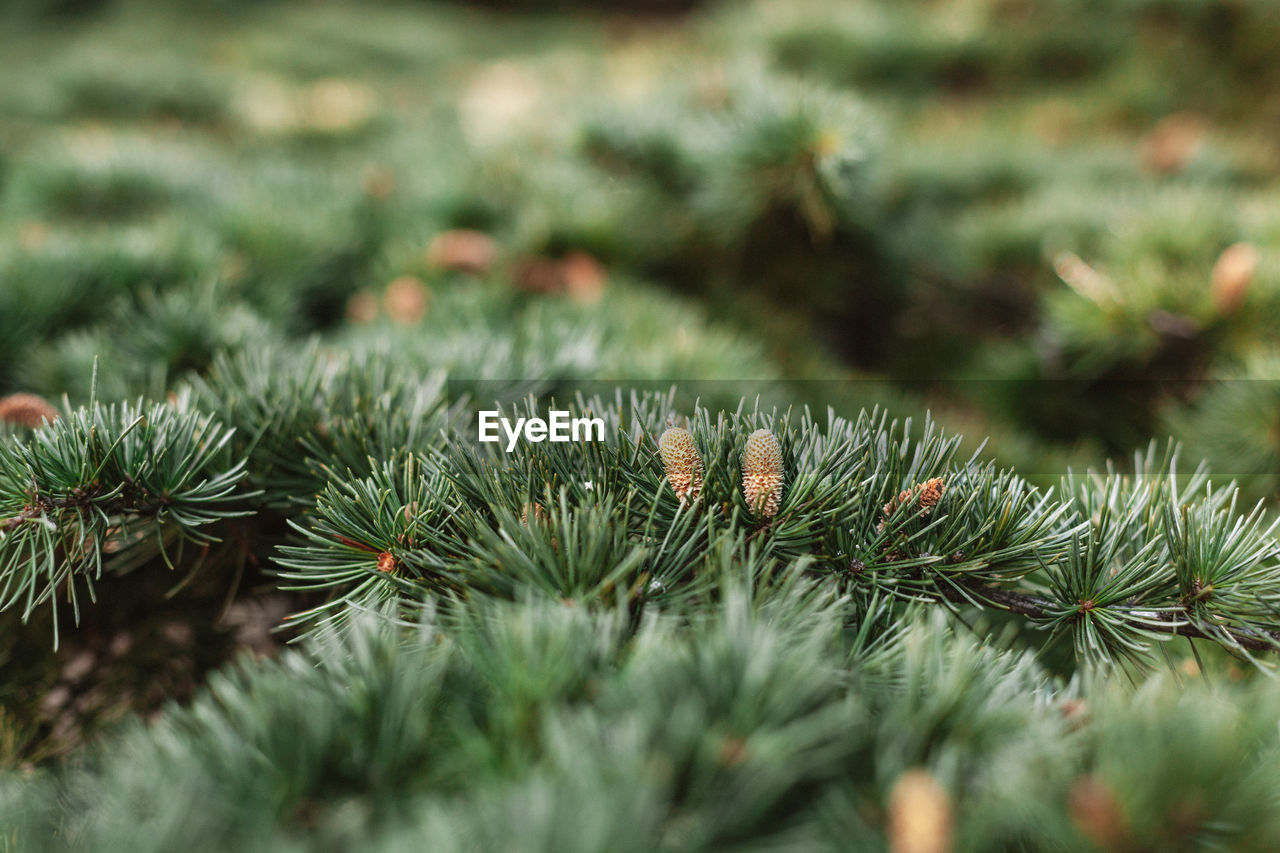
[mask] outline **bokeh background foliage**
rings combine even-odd
[[[1277,264],[1275,12],[1269,1],[732,3],[673,18],[645,3],[539,14],[544,4],[373,4],[356,25],[344,4],[214,3],[197,17],[179,4],[121,2],[28,4],[10,9],[3,96],[3,297],[0,380],[7,387],[85,399],[87,364],[99,352],[105,395],[160,391],[226,346],[337,330],[349,316],[368,322],[388,282],[411,275],[438,299],[424,322],[446,327],[510,290],[592,299],[601,274],[622,294],[638,286],[696,298],[721,327],[732,326],[791,377],[882,377],[1009,440],[992,446],[1030,473],[1061,474],[1063,457],[1122,453],[1170,431],[1232,475],[1256,475],[1258,489],[1273,489],[1275,405],[1249,381],[1273,379]],[[735,352],[725,373],[677,363],[670,378],[758,378],[762,366]],[[494,245],[448,243],[430,252],[432,238],[456,227],[482,231]],[[486,271],[460,289],[449,266]]]
[[[13,0],[0,10],[0,391],[67,401],[56,446],[41,446],[10,409],[0,437],[53,469],[85,450],[122,491],[59,496],[65,539],[29,535],[70,573],[45,577],[61,604],[33,607],[9,586],[0,593],[0,845],[218,849],[414,849],[423,836],[466,849],[845,848],[913,850],[911,837],[976,849],[1275,849],[1275,689],[1237,647],[1150,642],[1106,680],[1090,664],[1124,653],[1135,620],[1175,599],[1205,634],[1273,623],[1271,504],[1280,482],[1280,11],[1273,0],[952,0],[337,2]],[[956,438],[921,437],[915,463],[889,466],[821,511],[865,526],[819,547],[806,520],[760,534],[743,513],[706,534],[661,500],[653,512],[685,549],[666,556],[668,598],[646,611],[633,545],[654,533],[625,490],[656,488],[642,464],[592,497],[578,477],[596,461],[523,460],[505,480],[448,456],[438,437],[471,401],[598,389],[671,386],[701,443],[728,451],[755,398],[851,417],[879,403],[901,418],[931,411]],[[1059,599],[1092,585],[1125,615],[1114,634],[1081,632],[1071,613],[1022,621],[958,598],[946,617],[903,601],[939,589],[925,523],[912,549],[827,565],[875,539],[881,500],[945,472],[949,482],[991,483],[991,506],[953,490],[954,515],[998,516],[998,497],[1052,487],[1075,508],[1036,531],[1053,549],[1093,526]],[[439,559],[412,551],[410,582],[378,575],[353,535],[373,520],[439,534]],[[486,509],[446,536],[425,507],[445,493]],[[953,562],[985,582],[1051,585],[1024,553],[1016,570]],[[1138,451],[1136,476],[1090,479],[1079,472]],[[155,436],[182,444],[162,466],[140,463]],[[1181,482],[1148,440],[1180,442]],[[36,500],[21,483],[2,496],[18,512]],[[1202,458],[1216,479],[1178,493]],[[788,458],[792,473],[822,470],[816,454]],[[403,479],[407,451],[423,454],[414,483]],[[366,612],[398,605],[396,628]],[[403,517],[383,518],[389,494],[402,498]],[[1143,585],[1163,559],[1167,584]],[[1220,599],[1203,597],[1207,565]]]

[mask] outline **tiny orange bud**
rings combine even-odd
[[[534,523],[545,524],[550,520],[550,515],[544,506],[539,502],[533,502],[532,504],[526,503],[522,506],[520,519],[523,524],[529,524],[531,518]]]
[[[885,504],[881,510],[886,521],[901,508],[908,505],[918,507],[919,515],[924,518],[929,515],[945,493],[946,487],[943,478],[933,478],[902,491],[896,497]]]
[[[517,289],[532,293],[555,295],[562,293],[565,287],[560,264],[553,260],[537,257],[526,257],[517,262],[512,272],[512,283]]]
[[[1233,245],[1224,250],[1217,260],[1212,270],[1211,285],[1212,300],[1217,311],[1222,317],[1232,315],[1241,308],[1252,284],[1260,259],[1259,251],[1252,244],[1241,242]]]
[[[1165,117],[1142,139],[1140,151],[1140,158],[1143,166],[1150,172],[1158,174],[1174,174],[1184,170],[1201,147],[1207,130],[1207,122],[1202,115],[1192,112],[1180,112]]]
[[[479,231],[467,229],[452,229],[440,233],[431,241],[426,254],[427,263],[434,268],[477,274],[484,274],[492,267],[497,253],[496,242],[488,235]]]
[[[388,285],[384,294],[384,303],[388,316],[395,322],[405,325],[411,325],[422,319],[426,315],[430,292],[424,283],[415,277],[406,275],[395,279]]]
[[[739,765],[748,758],[749,754],[746,742],[740,737],[728,736],[720,743],[719,758],[721,765],[729,767]]]
[[[941,499],[945,491],[945,484],[942,478],[932,478],[924,483],[920,488],[919,502],[921,509],[921,515],[928,515]]]
[[[1078,830],[1095,845],[1103,850],[1121,850],[1127,847],[1128,830],[1126,821],[1120,806],[1110,788],[1101,780],[1093,776],[1085,776],[1076,780],[1070,789],[1068,807],[1072,819]]]
[[[561,263],[561,275],[569,298],[575,302],[586,305],[595,304],[603,297],[607,275],[602,265],[593,257],[583,252],[576,251],[568,254]]]

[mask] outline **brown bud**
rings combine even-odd
[[[1065,700],[1060,704],[1059,709],[1062,715],[1066,719],[1078,719],[1087,714],[1087,703],[1082,699],[1075,698]]]
[[[739,765],[748,758],[748,751],[746,742],[741,738],[728,735],[721,743],[719,753],[719,760],[721,765],[728,767]]]
[[[784,485],[784,469],[781,448],[776,437],[768,429],[758,429],[749,436],[741,459],[743,493],[747,503],[755,515],[764,518],[771,518],[777,514]]]
[[[676,495],[682,501],[696,499],[703,485],[704,466],[690,431],[679,427],[671,427],[664,432],[659,440],[659,451],[668,481]]]
[[[924,483],[920,488],[919,504],[921,508],[921,515],[928,515],[941,499],[945,491],[945,484],[942,478],[932,478]]]
[[[27,393],[16,393],[0,399],[0,422],[27,427],[32,429],[39,428],[47,421],[52,422],[59,417],[58,410],[40,396]]]
[[[520,519],[522,524],[529,525],[531,517],[534,523],[542,524],[547,523],[550,519],[549,513],[543,505],[539,502],[533,502],[532,504],[526,503],[522,506]]]
[[[1128,834],[1127,823],[1120,806],[1110,788],[1095,776],[1085,776],[1076,780],[1070,789],[1068,808],[1076,828],[1095,845],[1105,851],[1126,849]]]
[[[376,320],[379,312],[377,296],[369,290],[361,290],[350,297],[347,304],[346,316],[352,322],[358,324],[367,324]]]
[[[890,794],[888,806],[888,831],[889,849],[894,853],[947,853],[951,850],[953,834],[951,805],[949,795],[926,769],[911,769],[901,775]]]
[[[497,252],[495,241],[488,235],[479,231],[467,229],[452,229],[439,234],[431,241],[426,254],[427,263],[434,268],[470,273],[479,275],[487,272],[492,268]]]
[[[1150,172],[1158,174],[1173,174],[1183,171],[1201,147],[1207,128],[1207,121],[1201,116],[1192,112],[1180,112],[1165,117],[1143,138],[1140,148],[1140,157],[1143,167]]]
[[[377,562],[377,571],[384,573],[393,573],[396,569],[398,565],[397,561],[393,555],[389,552],[383,552],[379,554]]]
[[[1217,260],[1212,270],[1211,289],[1214,306],[1221,316],[1230,316],[1241,308],[1252,284],[1260,259],[1259,251],[1252,244],[1241,242],[1233,245],[1224,250]]]
[[[428,307],[430,292],[425,284],[415,277],[406,275],[394,279],[387,287],[383,298],[384,306],[388,315],[394,322],[406,325],[417,323],[425,316]]]
[[[895,498],[886,503],[882,509],[886,521],[903,506],[917,507],[921,518],[929,515],[945,493],[946,486],[943,478],[932,478],[922,483],[918,484],[909,489],[901,491]]]
[[[537,257],[526,257],[517,262],[512,273],[512,283],[517,289],[532,293],[555,295],[562,293],[565,286],[561,272],[560,264],[550,259]]]
[[[603,297],[606,281],[606,274],[602,265],[592,256],[580,251],[576,251],[568,254],[560,264],[562,277],[567,294],[575,302],[586,305],[595,304]]]

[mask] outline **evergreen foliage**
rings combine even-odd
[[[755,2],[704,7],[679,20],[545,14],[532,2],[497,11],[423,3],[217,3],[211,12],[156,0],[25,0],[0,11],[0,49],[13,73],[0,102],[0,850],[623,850],[1278,849],[1280,554],[1274,509],[1280,410],[1274,389],[1280,213],[1268,91],[1279,21],[1270,0],[1056,0],[1046,3]],[[605,421],[603,441],[498,446],[475,441],[477,409],[530,418],[554,407]]]

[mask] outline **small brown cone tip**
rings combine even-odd
[[[414,276],[405,275],[397,278],[388,284],[383,297],[383,303],[390,320],[403,325],[411,325],[421,320],[426,314],[430,296],[430,292],[426,285]]]
[[[578,304],[589,305],[597,303],[603,297],[607,277],[603,267],[594,257],[584,252],[576,251],[568,254],[561,263],[561,275],[569,298]]]
[[[560,264],[553,260],[537,257],[524,257],[516,263],[511,276],[512,283],[517,289],[525,292],[550,295],[557,295],[564,291],[565,285]]]
[[[383,552],[378,555],[377,566],[378,571],[382,573],[394,573],[397,567],[397,562],[394,556],[389,552]]]
[[[47,421],[52,422],[59,417],[58,410],[41,397],[28,393],[16,393],[0,399],[0,422],[34,429],[40,427]]]
[[[952,848],[953,833],[951,804],[948,794],[929,772],[923,769],[912,769],[902,774],[891,791],[888,806],[888,832],[889,848],[892,853],[948,853]]]
[[[1111,851],[1127,849],[1129,834],[1124,814],[1113,793],[1105,783],[1093,776],[1085,776],[1076,780],[1071,787],[1068,798],[1068,810],[1077,829],[1095,845],[1103,850]]]
[[[352,295],[348,301],[346,313],[348,319],[352,322],[358,324],[368,324],[377,319],[379,311],[377,295],[368,290],[362,290]]]
[[[1195,112],[1180,112],[1164,117],[1140,142],[1140,159],[1144,168],[1150,172],[1163,175],[1175,174],[1184,170],[1201,148],[1208,126],[1207,120]]]
[[[738,737],[728,736],[721,743],[719,754],[719,759],[722,766],[731,767],[739,765],[749,757],[749,753],[746,742]]]
[[[922,515],[928,515],[941,499],[945,491],[945,484],[942,478],[932,478],[921,485],[919,500]]]
[[[778,511],[784,484],[784,469],[781,448],[777,439],[768,429],[758,429],[749,436],[741,459],[743,493],[747,503],[755,515],[762,518],[772,518]]]
[[[426,254],[427,263],[434,268],[469,273],[479,275],[486,273],[491,269],[497,254],[496,242],[488,235],[479,231],[467,229],[452,229],[440,233],[431,241]]]
[[[911,503],[918,507],[920,516],[928,516],[946,492],[946,486],[943,478],[932,478],[907,490],[901,491],[896,498],[889,501],[882,509],[885,520],[889,519],[898,509]]]
[[[522,506],[520,518],[522,524],[529,525],[531,518],[534,523],[544,524],[550,521],[550,515],[544,506],[538,502],[531,503],[526,503]]]
[[[690,431],[679,427],[671,427],[664,432],[659,440],[659,451],[667,479],[676,495],[681,501],[697,499],[703,483],[704,466]]]
[[[1237,312],[1244,303],[1260,262],[1260,254],[1254,246],[1244,241],[1233,245],[1224,250],[1217,260],[1212,270],[1211,289],[1213,303],[1220,316],[1228,316]]]
[[[603,297],[607,280],[605,269],[595,258],[584,252],[574,250],[561,259],[532,256],[520,257],[511,268],[510,281],[515,288],[526,292],[547,295],[566,295],[575,302],[585,305],[595,304]]]

